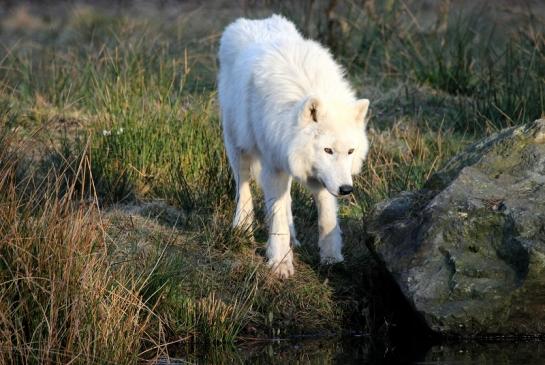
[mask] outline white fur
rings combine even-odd
[[[352,175],[359,172],[368,150],[368,141],[365,130],[365,117],[369,103],[366,99],[357,100],[340,67],[325,48],[316,42],[304,39],[291,22],[280,16],[275,15],[263,20],[239,19],[227,27],[222,36],[219,51],[220,68],[219,75],[219,97],[225,145],[237,186],[237,206],[233,226],[246,229],[251,227],[253,219],[253,207],[250,185],[251,172],[257,173],[266,201],[269,232],[267,255],[272,271],[280,277],[290,277],[294,272],[290,242],[298,244],[292,218],[290,190],[293,177],[310,189],[318,206],[319,244],[322,262],[329,263],[343,261],[341,232],[337,218],[337,197],[341,186],[352,186]]]

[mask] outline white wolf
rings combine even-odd
[[[263,190],[266,202],[269,231],[267,250],[268,263],[274,273],[284,278],[294,275],[293,256],[290,244],[298,245],[292,217],[290,189],[293,177],[311,190],[318,208],[319,240],[320,255],[323,264],[343,261],[341,232],[337,218],[337,196],[352,193],[352,175],[359,172],[368,150],[368,141],[365,130],[365,118],[370,102],[366,99],[357,100],[353,91],[343,76],[343,71],[326,49],[316,42],[304,39],[291,22],[281,16],[274,15],[264,20],[238,19],[226,28],[221,38],[219,53],[219,98],[225,146],[236,182],[237,194],[237,207],[233,223],[235,227],[250,228],[253,220],[253,206],[250,187],[251,174],[255,174]]]

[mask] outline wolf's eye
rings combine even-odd
[[[330,148],[324,148],[324,151],[329,154],[333,154],[333,150]]]
[[[349,155],[353,153],[354,151],[353,147],[352,149],[349,149],[348,152]]]

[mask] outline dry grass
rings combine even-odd
[[[42,181],[43,186],[37,189],[31,176],[18,176],[17,168],[20,161],[16,155],[18,146],[13,144],[9,135],[3,137],[0,172],[0,234],[2,241],[0,248],[0,339],[0,355],[2,363],[63,363],[67,361],[90,362],[132,363],[137,359],[144,339],[156,340],[161,330],[155,327],[151,336],[153,313],[140,294],[141,282],[118,270],[114,276],[106,251],[103,227],[96,201],[81,200],[75,193],[75,181],[64,181],[61,171],[50,171],[48,178]],[[76,176],[82,179],[89,178],[87,160],[83,158]]]

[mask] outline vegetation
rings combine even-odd
[[[486,7],[470,8],[445,1],[430,10],[419,1],[376,1],[359,3],[330,1],[278,2],[232,9],[220,1],[199,8],[194,4],[90,6],[84,5],[20,5],[7,7],[0,20],[0,352],[1,362],[93,361],[123,363],[166,356],[176,343],[231,343],[255,338],[284,337],[296,334],[329,334],[352,330],[384,334],[394,315],[377,288],[377,268],[364,246],[364,218],[374,204],[401,191],[417,189],[454,154],[470,142],[500,128],[537,119],[545,111],[545,39],[542,27],[543,8],[519,7],[512,13]],[[290,15],[308,35],[328,43],[346,69],[359,94],[372,100],[369,132],[373,143],[364,172],[356,179],[356,193],[341,206],[347,263],[321,268],[317,254],[316,212],[310,197],[300,186],[294,189],[294,212],[303,247],[296,249],[296,277],[284,282],[269,276],[263,257],[266,234],[262,215],[254,232],[235,232],[229,228],[234,208],[233,184],[223,147],[215,91],[217,41],[223,26],[244,12],[249,16],[262,16],[276,10]]]

